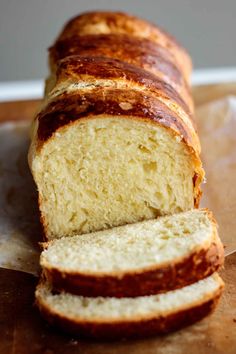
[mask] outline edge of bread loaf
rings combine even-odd
[[[131,271],[122,271],[112,272],[108,274],[100,272],[90,273],[75,271],[68,271],[50,266],[46,260],[41,258],[41,265],[43,269],[44,276],[53,284],[53,288],[57,290],[90,297],[100,296],[121,297],[131,297],[156,294],[180,288],[189,285],[206,277],[217,271],[224,263],[224,249],[217,232],[217,227],[211,213],[206,210],[209,217],[212,222],[213,233],[211,237],[213,242],[206,249],[204,245],[200,246],[184,258],[175,259],[174,261],[166,262],[157,266],[146,267]],[[45,249],[51,243],[44,244]]]
[[[99,319],[95,319],[90,321],[83,320],[82,318],[71,318],[65,316],[58,311],[54,311],[37,293],[40,288],[44,286],[43,282],[39,283],[36,292],[36,303],[42,315],[50,324],[55,325],[62,330],[69,333],[82,338],[91,338],[97,340],[109,340],[126,339],[147,337],[157,335],[164,334],[175,331],[192,324],[202,319],[211,313],[216,307],[224,288],[224,282],[216,273],[218,285],[217,289],[203,299],[192,303],[191,307],[184,308],[184,306],[176,311],[168,312],[165,316],[152,314],[151,318],[145,315],[138,318],[127,319],[123,318],[115,321],[111,319],[111,321]]]

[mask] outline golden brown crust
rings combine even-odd
[[[138,85],[139,89],[143,89],[145,94],[147,90],[156,94],[158,98],[161,96],[175,103],[183,109],[188,114],[190,119],[192,119],[191,113],[187,105],[173,87],[156,76],[143,69],[119,60],[102,57],[87,57],[75,55],[76,56],[70,56],[59,62],[57,72],[57,79],[56,86],[64,81],[68,81],[68,83],[73,83],[78,84],[82,81],[87,81],[87,85],[99,85],[96,81],[97,79],[110,80],[116,80],[113,82],[127,82],[127,88],[133,88],[134,84]]]
[[[38,138],[41,143],[46,141],[60,128],[83,118],[92,119],[101,115],[106,116],[118,116],[127,119],[142,119],[154,124],[158,124],[167,128],[171,128],[176,134],[181,136],[186,143],[195,150],[196,144],[195,138],[187,125],[180,119],[179,115],[172,111],[156,97],[144,95],[143,92],[128,89],[124,90],[116,89],[112,89],[101,87],[97,87],[95,92],[81,89],[76,92],[65,93],[56,97],[55,101],[50,102],[45,109],[40,112],[37,117],[38,121]]]
[[[167,49],[146,39],[137,38],[122,34],[97,34],[92,35],[76,36],[57,41],[49,50],[52,63],[55,63],[68,56],[75,55],[98,57],[106,57],[121,60],[138,66],[165,73],[167,76],[171,76],[176,83],[180,83],[182,76],[181,72],[176,65],[174,58]]]
[[[177,90],[184,100],[189,106],[192,112],[193,108],[193,103],[189,88],[181,72],[176,65],[175,59],[169,50],[149,40],[132,37],[121,34],[112,34],[106,35],[100,35],[75,36],[63,40],[57,41],[54,46],[50,48],[50,60],[52,72],[56,67],[56,63],[60,60],[72,55],[88,56],[95,57],[104,57],[122,60],[122,61],[142,68],[168,81]]]
[[[200,304],[195,304],[190,308],[181,310],[173,314],[170,314],[163,317],[159,317],[151,319],[145,319],[138,321],[130,321],[108,323],[98,322],[85,322],[69,319],[51,311],[49,307],[37,300],[36,301],[42,315],[48,322],[59,327],[59,328],[80,338],[89,338],[97,340],[110,340],[138,338],[153,336],[168,333],[182,328],[192,324],[200,320],[211,313],[216,307],[223,290],[223,284],[218,291],[212,296],[212,298],[205,301]]]
[[[166,48],[171,52],[182,71],[186,80],[189,80],[191,69],[191,61],[189,56],[185,50],[178,44],[174,38],[156,26],[142,19],[120,12],[100,12],[92,12],[84,13],[71,19],[65,26],[58,39],[59,40],[72,37],[72,36],[96,34],[126,34],[131,37],[146,38]]]
[[[58,268],[52,268],[45,263],[43,266],[43,272],[45,276],[55,289],[60,291],[64,290],[71,293],[91,297],[101,296],[122,297],[131,297],[156,294],[184,287],[204,278],[212,274],[222,266],[224,262],[224,251],[223,246],[217,234],[209,248],[193,252],[187,257],[180,260],[176,260],[171,264],[164,264],[155,268],[130,272],[117,273],[110,275],[101,275],[62,271]]]

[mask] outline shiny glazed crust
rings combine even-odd
[[[56,76],[55,90],[63,84],[67,86],[74,83],[78,83],[82,81],[86,82],[87,87],[100,84],[96,80],[103,80],[103,86],[110,85],[112,84],[108,80],[113,80],[117,85],[121,84],[126,85],[127,88],[132,88],[135,84],[138,90],[149,91],[158,96],[160,95],[172,101],[184,111],[192,121],[192,113],[186,103],[178,92],[169,84],[157,76],[143,69],[120,60],[103,57],[83,56],[74,55],[65,58],[64,60],[59,61]],[[54,92],[54,89],[49,95],[53,92]]]
[[[170,313],[163,317],[144,318],[140,318],[140,320],[128,321],[127,320],[107,323],[101,321],[87,322],[79,320],[72,320],[52,311],[47,305],[38,299],[36,299],[36,302],[42,315],[50,324],[55,325],[64,331],[76,336],[75,337],[99,340],[112,340],[148,337],[168,333],[182,328],[192,324],[200,320],[211,313],[217,305],[224,287],[223,282],[219,289],[209,298],[202,302],[193,304],[191,308],[183,309],[175,313]]]
[[[120,119],[144,119],[151,124],[159,124],[171,129],[181,136],[192,149],[195,143],[194,138],[190,133],[188,127],[179,117],[175,112],[171,110],[155,97],[148,95],[144,96],[142,92],[130,89],[117,89],[100,87],[98,86],[95,93],[90,90],[82,89],[72,92],[66,92],[58,96],[45,107],[38,115],[38,137],[39,143],[46,142],[59,129],[74,122],[84,119],[98,119],[99,115],[108,116],[119,116]]]
[[[73,36],[92,35],[97,34],[125,34],[131,37],[144,38],[158,44],[167,49],[175,59],[176,62],[188,83],[192,67],[191,60],[188,54],[182,46],[169,34],[158,27],[142,19],[120,12],[90,12],[82,14],[73,18],[66,24],[57,40],[62,40],[70,38]]]
[[[137,271],[130,271],[111,274],[89,274],[76,272],[66,272],[57,268],[53,268],[44,263],[43,268],[44,275],[53,286],[54,290],[63,290],[74,294],[92,297],[100,296],[104,297],[108,296],[113,297],[131,297],[155,294],[177,289],[189,285],[210,275],[219,269],[224,264],[224,248],[216,232],[209,249],[200,249],[193,252],[187,257],[183,259],[177,259],[172,263],[163,264],[155,268],[140,269]]]
[[[77,55],[89,57],[103,57],[117,59],[122,61],[144,69],[171,84],[181,96],[188,106],[191,112],[193,111],[193,103],[190,90],[181,70],[177,65],[175,59],[169,50],[147,39],[143,38],[142,39],[122,34],[99,34],[95,35],[74,36],[63,40],[58,40],[50,49],[50,63],[51,71],[56,72],[57,64],[60,60],[72,55]]]
[[[147,39],[131,37],[126,34],[95,34],[91,35],[75,36],[61,40],[57,40],[53,46],[49,48],[50,60],[52,66],[60,60],[72,55],[77,55],[99,57],[105,57],[117,59],[142,67],[150,67],[150,70],[153,66],[158,71],[164,71],[169,77],[171,75],[176,82],[180,81],[182,75],[181,71],[174,62],[174,58],[167,49]]]

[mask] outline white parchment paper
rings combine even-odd
[[[27,153],[29,145],[29,122],[17,122],[0,124],[0,267],[24,271],[30,273],[37,274],[39,269],[39,256],[40,250],[37,243],[41,241],[36,189],[30,173],[27,161]],[[219,224],[221,238],[224,242],[226,255],[236,251],[236,97],[229,97],[198,107],[196,113],[202,147],[202,156],[207,179],[207,183],[203,186],[204,194],[202,205],[212,210]]]

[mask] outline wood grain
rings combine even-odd
[[[40,105],[41,101],[39,100],[28,100],[30,101],[25,101],[5,102],[1,102],[0,105],[0,122],[14,121],[25,120],[29,120],[33,118]]]

